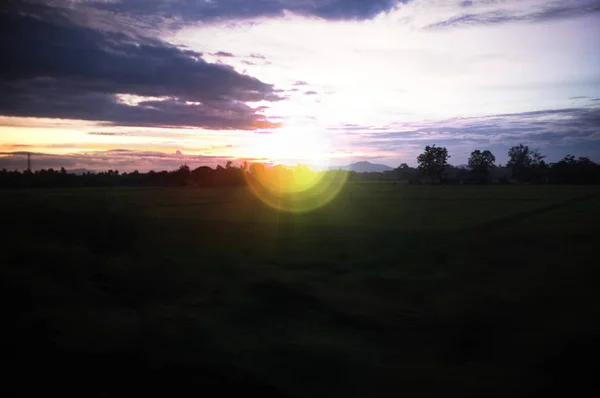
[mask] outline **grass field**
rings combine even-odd
[[[104,189],[1,191],[3,306],[8,333],[4,340],[12,356],[12,369],[71,395],[128,396],[157,391],[170,394],[246,392],[276,397],[542,397],[551,392],[573,395],[595,385],[592,364],[599,355],[600,305],[598,257],[600,209],[600,187],[508,186],[413,186],[384,183],[349,183],[335,200],[314,212],[297,214],[279,212],[262,204],[243,188],[211,189]]]

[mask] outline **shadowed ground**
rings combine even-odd
[[[600,212],[597,187],[507,186],[409,186],[353,182],[328,206],[307,214],[278,213],[256,200],[245,189],[136,189],[5,191],[1,193],[3,307],[8,334],[4,339],[14,374],[26,375],[30,382],[18,384],[22,391],[42,384],[51,391],[100,396],[130,396],[153,392],[181,394],[189,388],[198,393],[256,392],[264,396],[307,397],[321,396],[502,397],[545,396],[549,391],[572,394],[594,387],[588,362],[597,358],[599,322],[597,249]]]

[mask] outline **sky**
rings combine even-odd
[[[52,168],[134,171],[173,169],[184,163],[193,166],[222,164],[229,160],[336,166],[364,160],[396,167],[401,163],[416,164],[416,157],[426,145],[447,146],[452,164],[465,164],[472,149],[491,149],[499,163],[506,163],[509,146],[521,143],[540,150],[553,162],[570,153],[600,161],[600,0],[171,0],[5,0],[0,5],[0,168],[25,169],[27,152],[32,153],[33,169]]]

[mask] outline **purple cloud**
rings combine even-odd
[[[600,12],[600,1],[596,0],[577,0],[573,1],[563,0],[561,1],[549,2],[542,7],[524,12],[520,10],[516,11],[489,11],[478,13],[473,12],[456,16],[449,19],[433,23],[425,27],[425,29],[438,29],[452,27],[470,25],[491,25],[518,21],[539,22],[571,18],[588,15]],[[459,4],[464,7],[468,7],[473,6],[473,1],[466,1]],[[465,3],[471,3],[465,6]]]
[[[170,127],[177,126],[191,126],[215,129],[254,129],[256,124],[265,124],[264,116],[258,115],[244,102],[251,101],[275,101],[280,99],[274,91],[274,87],[250,76],[240,74],[228,65],[207,63],[200,53],[179,48],[157,39],[98,29],[80,25],[68,9],[61,9],[38,3],[17,2],[0,15],[0,24],[3,28],[3,38],[0,42],[0,52],[4,55],[0,72],[0,115],[105,121],[109,124]],[[128,94],[140,97],[162,97],[165,101],[147,100],[134,105],[120,102],[117,94]]]

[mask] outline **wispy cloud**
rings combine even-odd
[[[120,132],[89,132],[86,134],[90,135],[101,136],[124,136],[128,135],[128,133]]]
[[[580,153],[584,153],[598,161],[600,160],[599,142],[600,108],[573,108],[567,109],[548,110],[513,114],[502,114],[479,117],[458,118],[443,120],[408,123],[400,123],[383,128],[376,131],[374,126],[344,126],[345,130],[353,137],[351,141],[354,146],[373,151],[396,151],[400,153],[408,148],[417,148],[421,151],[424,146],[434,144],[448,146],[450,153],[454,152],[453,161],[465,163],[471,150],[476,148],[495,149],[500,152],[499,161],[505,161],[506,148],[521,143],[541,148],[548,153],[550,161],[555,161],[561,158],[570,150],[574,148]]]
[[[265,55],[256,53],[252,53],[249,55],[251,58],[262,59],[266,59],[267,57]]]
[[[222,57],[234,57],[234,54],[233,54],[229,52],[222,51],[218,51],[218,52],[211,54],[212,55]]]
[[[31,154],[32,164],[34,170],[51,168],[58,169],[62,167],[68,170],[81,169],[87,169],[93,171],[104,171],[109,169],[118,170],[122,172],[130,172],[136,170],[143,171],[156,170],[154,171],[173,170],[186,163],[191,168],[202,166],[215,167],[219,164],[223,165],[231,157],[219,156],[188,155],[179,150],[172,153],[143,151],[136,151],[120,149],[105,151],[99,151],[61,155],[45,153],[16,151],[0,153],[0,169],[15,170],[24,170],[27,166],[27,154]],[[250,159],[233,159],[237,161],[259,161],[264,159],[248,158]]]
[[[425,29],[437,29],[460,26],[491,25],[512,22],[543,22],[578,17],[600,12],[600,0],[560,0],[558,1],[546,1],[542,2],[532,1],[509,4],[499,1],[464,1],[458,4],[468,13],[460,13],[450,18],[427,25]],[[478,6],[482,6],[479,12]]]

